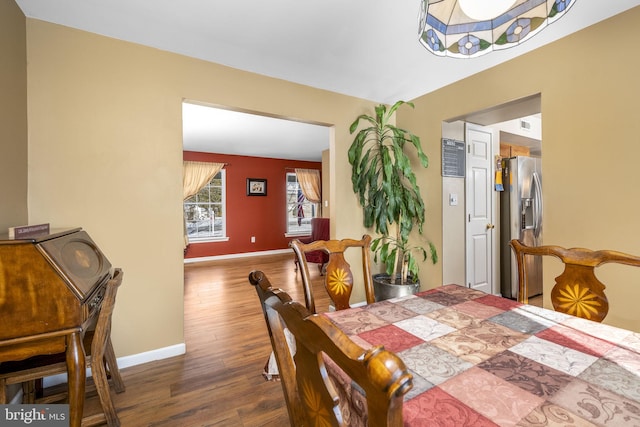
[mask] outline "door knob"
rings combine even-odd
[[[493,224],[487,224],[486,227],[487,230],[492,229],[496,228],[495,227],[495,225]]]

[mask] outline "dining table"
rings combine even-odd
[[[402,359],[413,376],[413,388],[404,396],[403,415],[404,426],[640,426],[640,333],[590,321],[453,284],[402,297],[324,314],[355,342],[364,348],[380,345],[395,353]],[[359,387],[329,364],[328,371],[335,383],[348,387],[351,394],[357,394]]]

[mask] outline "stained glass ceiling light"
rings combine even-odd
[[[576,0],[421,0],[421,10],[419,18],[419,31],[420,41],[423,46],[436,55],[463,58],[477,57],[492,51],[516,46],[528,39],[565,14]]]

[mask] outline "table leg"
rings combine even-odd
[[[83,413],[85,393],[86,369],[86,364],[84,350],[82,343],[82,338],[80,332],[74,332],[68,338],[66,358],[68,377],[70,416],[70,427],[80,427],[82,419]]]

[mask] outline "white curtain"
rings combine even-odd
[[[216,163],[189,161],[183,161],[183,201],[196,194],[217,174],[223,169],[225,163]],[[186,226],[186,218],[184,218],[184,250],[189,243]]]

